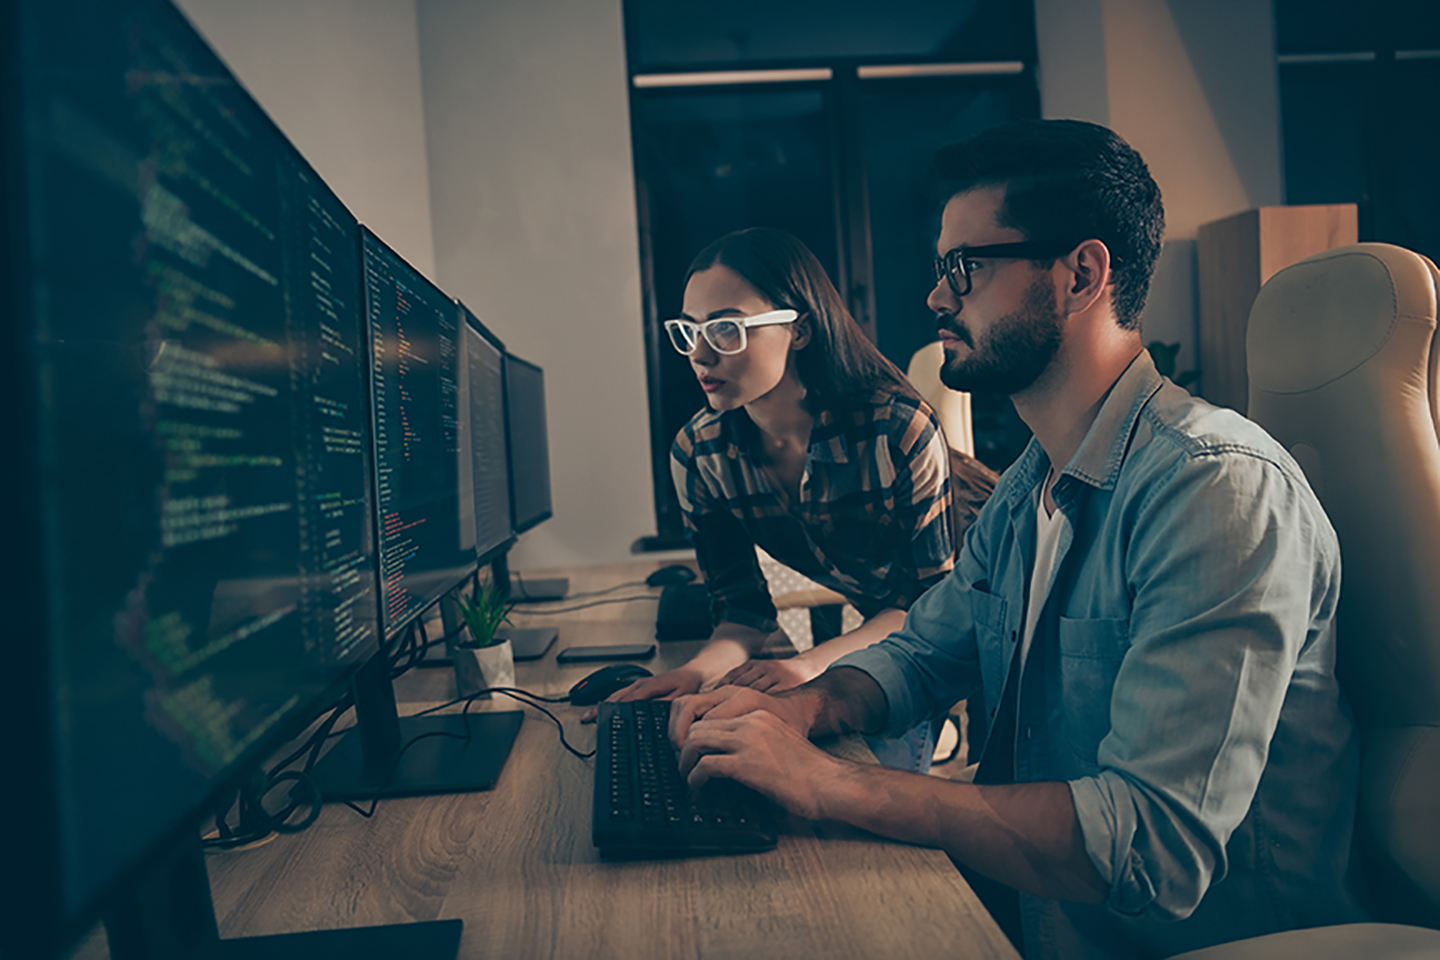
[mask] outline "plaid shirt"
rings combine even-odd
[[[757,545],[786,566],[846,596],[867,619],[885,608],[905,609],[953,568],[953,554],[947,446],[933,412],[921,401],[896,391],[875,393],[869,404],[840,412],[820,411],[812,428],[798,501],[790,505],[762,466],[758,430],[743,409],[722,413],[703,409],[681,430],[671,449],[671,467],[681,507],[711,596],[712,618],[771,631],[776,629],[776,612],[754,550]]]

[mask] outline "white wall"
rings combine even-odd
[[[435,269],[415,0],[177,0],[181,9],[350,210],[414,265],[434,279]]]
[[[625,559],[635,538],[654,532],[635,208],[620,0],[452,0],[178,0],[189,18],[354,213],[449,293],[460,297],[519,354],[546,369],[555,518],[525,535],[512,558],[517,569]]]
[[[417,0],[438,280],[446,290],[459,297],[517,354],[545,368],[555,518],[524,535],[513,555],[512,566],[524,568],[627,559],[634,539],[655,532],[638,258],[639,251],[620,0]]]
[[[1195,241],[1199,225],[1254,207],[1283,203],[1278,82],[1274,50],[1273,6],[1270,0],[1035,0],[1042,109],[1046,117],[1073,117],[1108,124],[1141,153],[1164,193],[1168,240],[1157,267],[1144,319],[1145,338],[1183,344],[1176,368],[1182,371],[1196,366],[1198,297],[1196,288]]]

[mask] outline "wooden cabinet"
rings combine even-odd
[[[1198,333],[1201,395],[1211,402],[1246,412],[1248,390],[1245,351],[1245,339],[1249,312],[1262,284],[1281,269],[1318,252],[1358,242],[1357,209],[1354,204],[1260,207],[1199,227],[1197,249],[1200,316]]]

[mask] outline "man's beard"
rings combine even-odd
[[[1053,287],[1042,277],[1030,286],[1021,309],[997,320],[977,345],[969,329],[953,315],[940,315],[940,326],[952,332],[971,348],[965,357],[952,356],[948,350],[939,377],[947,387],[957,391],[1007,395],[1019,393],[1033,384],[1051,363],[1061,344],[1062,319],[1055,305]]]

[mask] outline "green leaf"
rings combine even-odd
[[[501,624],[510,622],[508,617],[515,604],[507,604],[492,583],[483,583],[473,596],[468,598],[463,595],[456,595],[456,605],[472,639],[462,646],[482,648],[496,645],[495,632]]]

